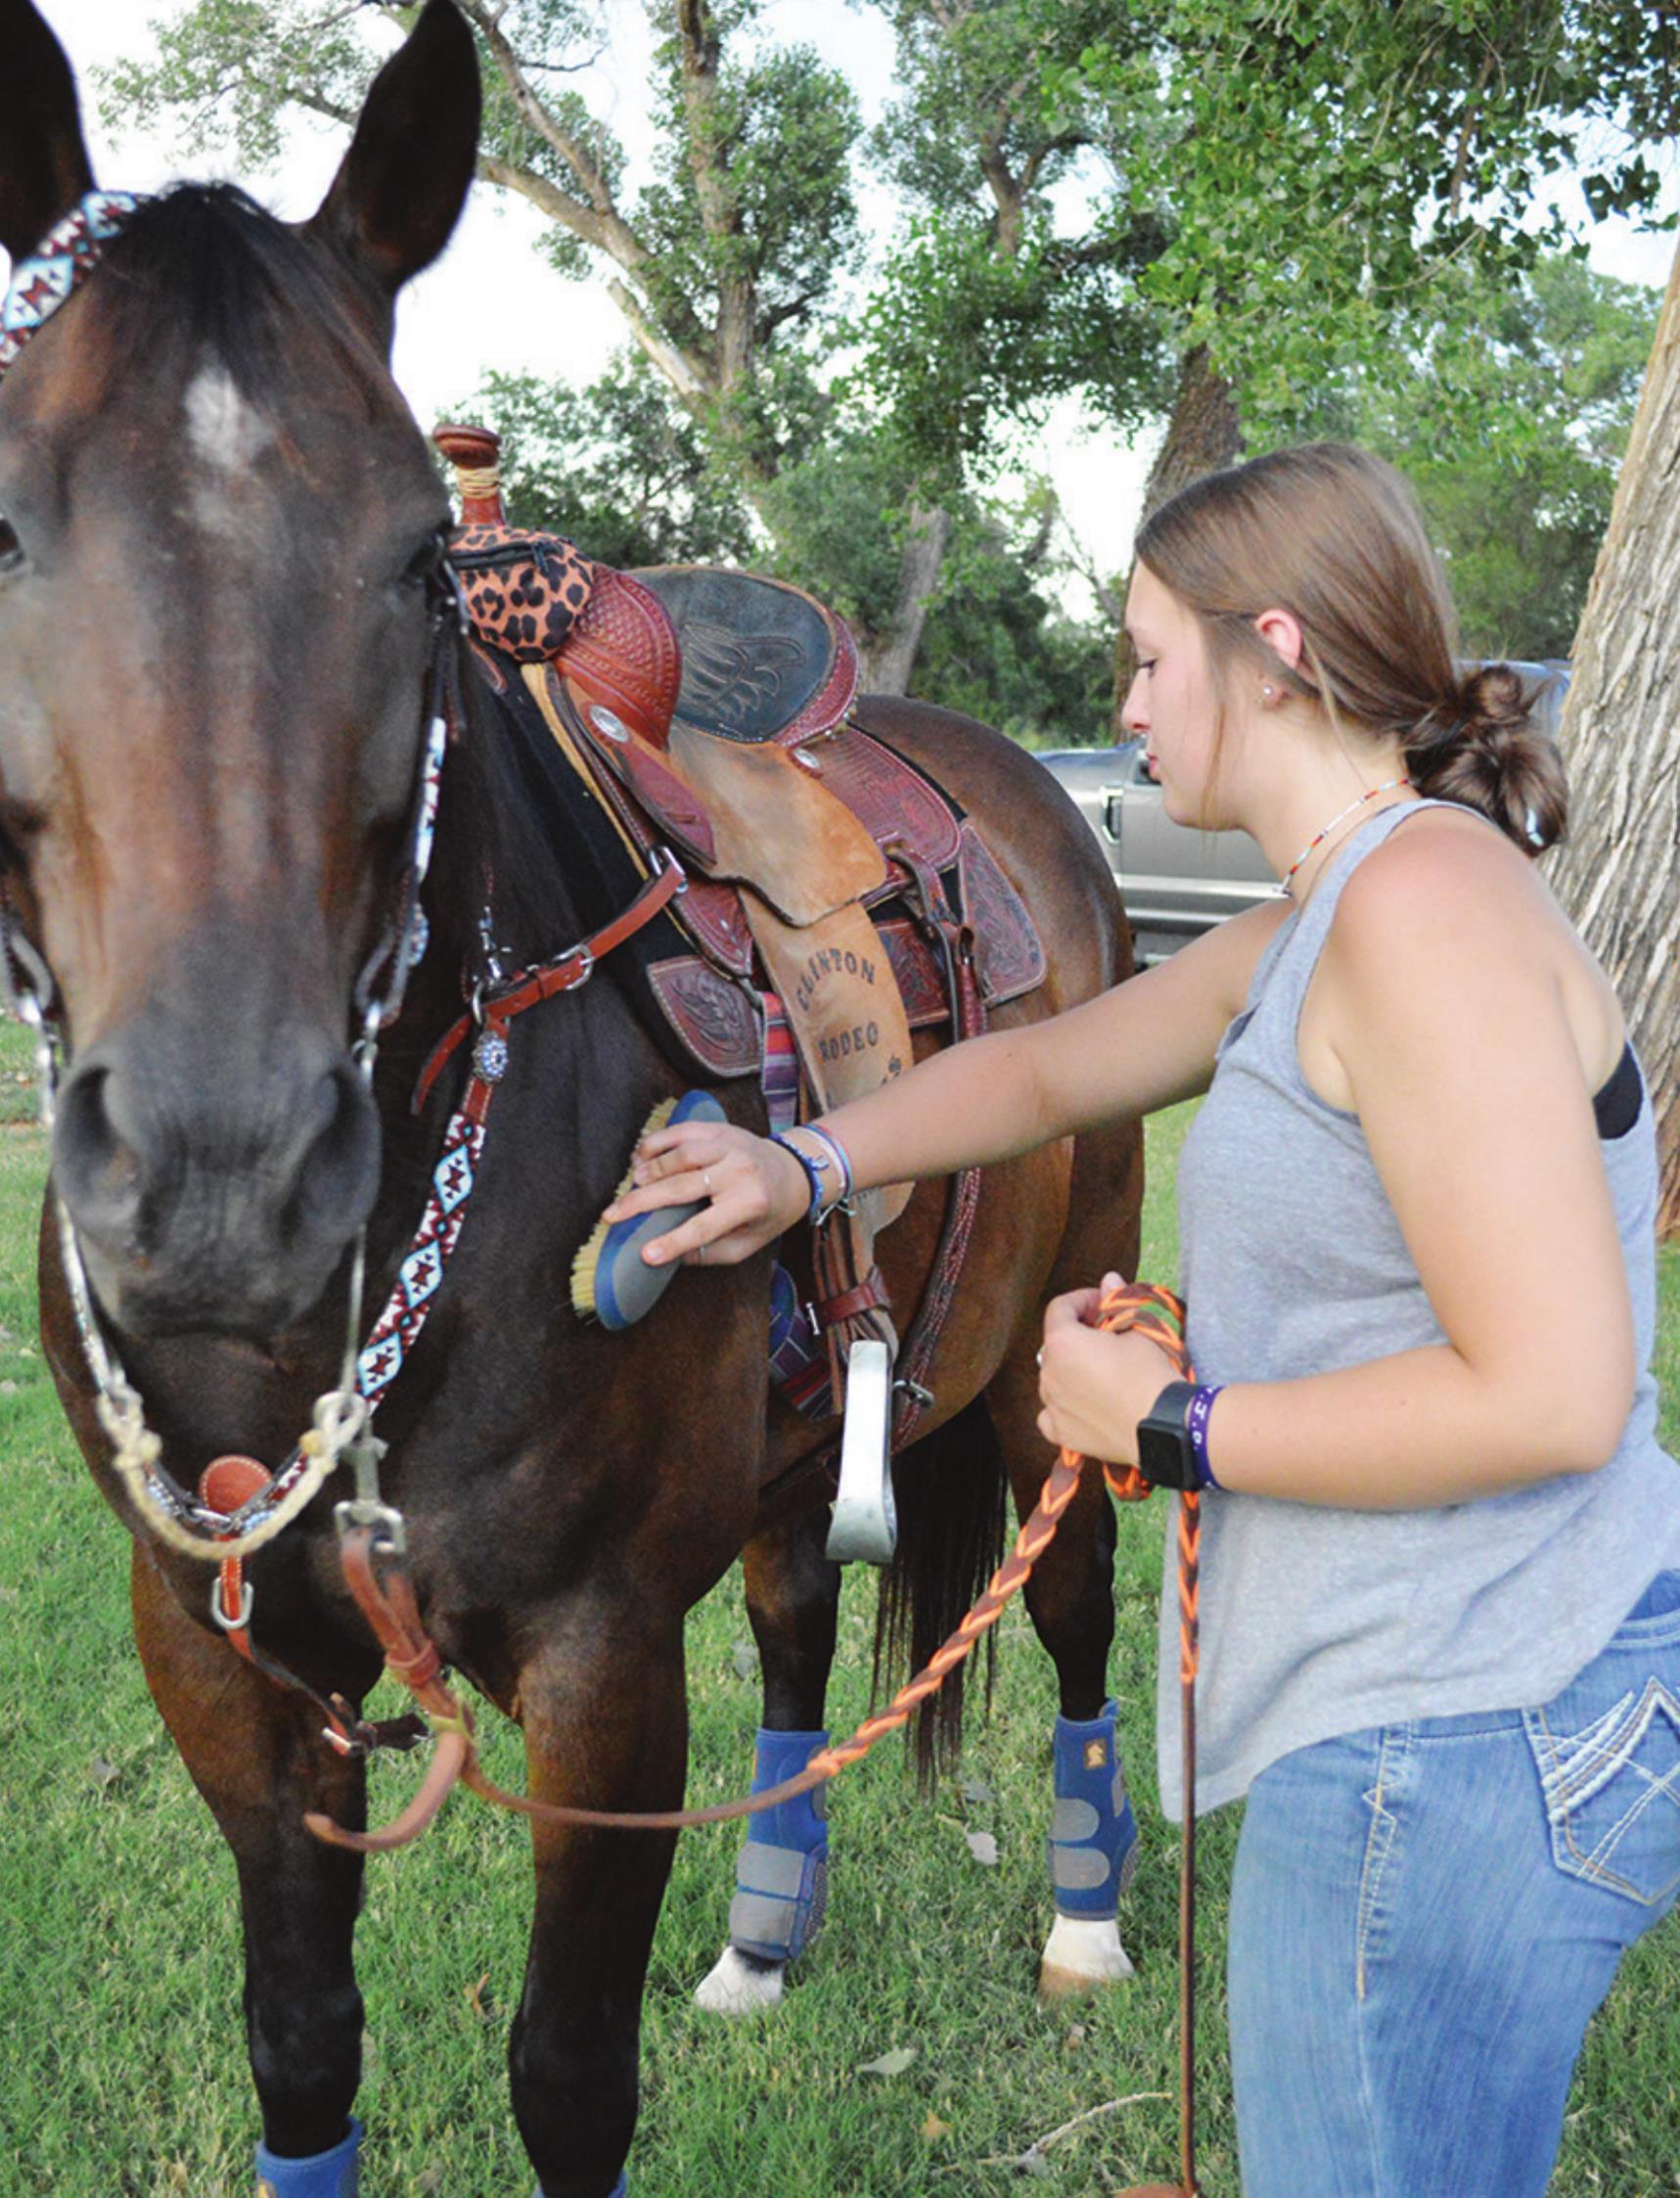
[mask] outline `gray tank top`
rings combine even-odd
[[[1344,1732],[1420,1717],[1540,1705],[1561,1690],[1603,1647],[1654,1576],[1680,1561],[1680,1471],[1657,1442],[1657,1382],[1643,1372],[1616,1456],[1604,1469],[1429,1511],[1371,1512],[1217,1491],[1203,1501],[1198,1811],[1241,1796],[1262,1768],[1288,1752]],[[1288,1381],[1444,1341],[1354,1116],[1326,1104],[1305,1082],[1296,1052],[1297,1018],[1343,889],[1357,865],[1423,805],[1413,801],[1379,812],[1348,837],[1303,909],[1285,920],[1256,965],[1246,1007],[1223,1034],[1213,1079],[1186,1140],[1178,1174],[1182,1289],[1189,1307],[1188,1347],[1202,1382]],[[1600,1144],[1628,1272],[1640,1364],[1649,1370],[1655,1345],[1657,1160],[1653,1110],[1642,1080],[1640,1112],[1631,1129]],[[1158,1724],[1161,1804],[1173,1819],[1182,1813],[1174,1534],[1169,1526],[1161,1625]]]

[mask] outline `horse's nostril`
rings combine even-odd
[[[341,1240],[366,1218],[378,1188],[379,1123],[372,1097],[355,1068],[346,1058],[319,1076],[310,1092],[304,1149],[294,1192],[282,1219],[282,1241],[295,1245],[330,1236]]]
[[[142,1160],[128,1134],[108,1069],[91,1063],[69,1076],[58,1100],[54,1141],[54,1168],[59,1188],[80,1225],[101,1240],[133,1237],[144,1188]]]

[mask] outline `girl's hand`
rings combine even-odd
[[[1041,1434],[1054,1444],[1107,1462],[1133,1466],[1137,1461],[1136,1428],[1176,1371],[1159,1345],[1134,1332],[1115,1335],[1095,1326],[1101,1300],[1122,1280],[1110,1273],[1100,1286],[1071,1292],[1053,1300],[1046,1308],[1043,1347],[1039,1355],[1041,1409],[1037,1423]]]
[[[643,1248],[647,1263],[736,1264],[775,1240],[807,1213],[810,1201],[809,1181],[798,1162],[784,1148],[726,1122],[689,1122],[645,1135],[634,1155],[632,1188],[607,1208],[604,1218],[614,1223],[663,1207],[704,1202],[700,1213]]]

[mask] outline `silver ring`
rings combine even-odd
[[[703,1243],[697,1246],[696,1252],[697,1263],[705,1264],[706,1245]]]
[[[714,1194],[708,1170],[703,1170],[703,1181],[708,1199],[713,1198]]]

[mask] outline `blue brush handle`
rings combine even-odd
[[[649,1267],[642,1256],[645,1245],[678,1227],[703,1210],[706,1200],[663,1207],[609,1228],[597,1261],[594,1283],[594,1310],[603,1327],[615,1332],[628,1328],[652,1310],[677,1272],[677,1262]],[[712,1093],[696,1089],[684,1094],[673,1110],[667,1127],[691,1121],[726,1122],[726,1113]]]

